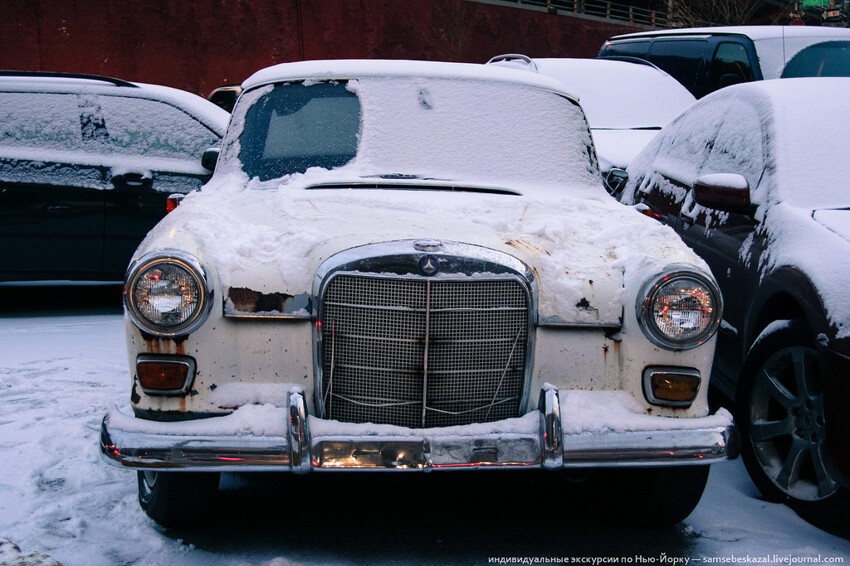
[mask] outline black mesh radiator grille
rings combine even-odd
[[[524,386],[528,331],[528,298],[521,283],[511,279],[495,280],[462,280],[381,278],[341,275],[330,281],[323,298],[321,327],[322,341],[322,391],[326,418],[347,422],[389,424],[417,428],[439,427],[493,421],[517,416]]]

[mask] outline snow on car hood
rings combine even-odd
[[[533,196],[425,190],[310,188],[343,181],[331,171],[294,175],[277,189],[259,188],[236,175],[219,175],[202,191],[191,195],[153,231],[138,250],[137,255],[160,249],[180,249],[194,253],[218,277],[221,288],[244,287],[263,293],[303,294],[311,292],[314,275],[323,261],[343,250],[372,243],[428,238],[467,243],[507,253],[525,263],[536,275],[539,294],[539,316],[542,321],[619,324],[627,296],[646,280],[670,264],[691,264],[709,270],[679,239],[672,230],[612,200],[599,188],[599,198],[571,197],[565,187],[551,187]],[[559,189],[563,196],[551,196]]]
[[[774,206],[765,217],[764,228],[768,235],[768,248],[763,259],[762,271],[766,273],[783,266],[794,266],[806,274],[818,291],[829,321],[836,329],[836,338],[850,337],[850,303],[846,298],[846,288],[850,275],[850,262],[846,260],[850,238],[850,210],[814,210],[796,207],[784,202]]]
[[[837,210],[818,210],[813,213],[813,218],[828,229],[841,237],[850,243],[850,209],[839,209]]]

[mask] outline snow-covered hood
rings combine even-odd
[[[766,273],[784,266],[795,266],[809,278],[819,293],[829,321],[836,327],[838,339],[850,336],[850,303],[846,299],[846,288],[850,275],[850,263],[847,259],[850,246],[850,209],[808,209],[793,206],[787,203],[781,203],[772,207],[765,217],[764,225],[768,238],[768,246],[761,268]]]
[[[814,219],[828,229],[841,237],[848,242],[850,242],[850,209],[827,209],[825,210],[816,210],[813,214]]]
[[[503,252],[520,260],[534,273],[539,294],[539,318],[545,321],[591,324],[619,324],[627,296],[623,287],[633,289],[671,264],[688,264],[708,269],[669,229],[612,200],[600,190],[598,199],[571,197],[563,187],[564,196],[532,197],[521,195],[415,190],[422,182],[393,181],[394,189],[343,188],[323,177],[321,185],[308,175],[299,176],[279,188],[246,188],[235,179],[214,181],[200,193],[192,194],[150,234],[137,253],[173,248],[192,250],[217,278],[221,288],[246,288],[262,293],[281,293],[293,296],[311,292],[314,275],[324,261],[343,250],[375,243],[425,238],[466,243]]]

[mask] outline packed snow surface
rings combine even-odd
[[[420,563],[487,563],[489,557],[516,553],[517,547],[529,556],[624,555],[687,560],[772,556],[772,564],[790,564],[792,559],[850,560],[850,541],[827,534],[805,523],[786,507],[761,501],[739,460],[714,465],[706,493],[693,514],[680,526],[658,531],[584,525],[568,499],[556,499],[562,507],[563,528],[547,519],[545,530],[554,536],[541,537],[538,530],[527,531],[524,526],[539,523],[530,507],[508,513],[497,523],[514,535],[484,544],[473,523],[493,524],[497,516],[472,518],[464,526],[448,517],[426,525],[417,521],[413,510],[401,511],[387,524],[385,506],[360,508],[356,523],[330,523],[346,529],[322,535],[320,512],[300,512],[299,517],[312,523],[294,525],[285,510],[264,509],[263,496],[232,479],[227,510],[239,514],[252,510],[270,517],[259,523],[247,518],[217,518],[207,530],[165,532],[146,517],[137,504],[135,473],[107,466],[98,455],[100,419],[109,407],[128,405],[129,382],[120,314],[52,316],[41,313],[38,317],[0,317],[0,528],[0,564],[48,564],[47,555],[67,566],[190,564],[194,565],[257,564],[276,566],[295,564],[405,564],[413,547]],[[310,504],[312,497],[292,493],[297,509]],[[531,501],[540,500],[533,484],[519,490]],[[447,481],[463,480],[464,472],[440,475]],[[265,527],[266,521],[279,522],[279,528]],[[316,479],[333,480],[332,474]]]

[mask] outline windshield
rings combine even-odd
[[[358,98],[346,88],[345,83],[320,83],[308,87],[298,84],[274,88],[249,109],[246,119],[246,126],[241,139],[241,160],[246,172],[263,180],[277,178],[287,174],[304,172],[311,167],[331,169],[345,164],[355,158],[360,121],[360,106]]]
[[[816,77],[829,76],[850,76],[850,41],[829,41],[810,46],[797,53],[788,63],[782,73],[782,78]]]
[[[240,168],[250,177],[265,181],[316,168],[345,170],[360,176],[385,175],[486,182],[535,182],[558,183],[580,180],[598,184],[598,171],[589,130],[580,106],[566,96],[534,87],[506,82],[407,77],[401,78],[368,78],[345,81],[313,81],[282,83],[248,92],[233,113],[239,140],[228,140],[238,153]]]

